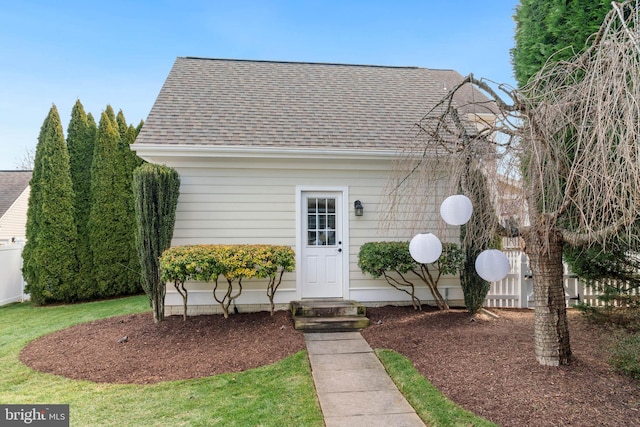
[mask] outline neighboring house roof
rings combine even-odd
[[[14,170],[16,171],[0,171],[0,218],[2,217],[29,185],[33,171]]]
[[[436,70],[423,68],[264,61],[234,60],[178,57],[135,143],[139,147],[146,145],[300,149],[358,150],[369,151],[396,151],[417,133],[416,124],[451,88],[454,83],[462,80],[462,75],[452,70]],[[475,96],[485,99],[478,91],[462,90],[462,96],[470,98],[459,103],[466,104]]]

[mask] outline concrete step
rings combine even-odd
[[[366,310],[365,306],[355,301],[338,299],[317,299],[313,300],[291,301],[291,310],[295,329],[307,332],[336,332],[359,331],[368,326],[369,321],[366,317]]]
[[[291,301],[291,310],[294,317],[329,317],[352,316],[357,316],[362,317],[366,316],[366,307],[358,302],[350,300],[326,300],[323,299],[319,300]]]
[[[294,316],[294,326],[296,330],[300,330],[304,332],[337,332],[360,331],[368,326],[369,322],[368,318],[361,316],[317,317],[304,317]]]

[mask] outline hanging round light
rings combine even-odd
[[[442,252],[442,243],[433,233],[420,233],[413,237],[408,248],[413,259],[419,263],[426,264],[435,262],[440,256]]]
[[[469,198],[464,195],[453,195],[446,198],[442,203],[440,209],[441,216],[446,223],[450,225],[462,225],[468,222],[471,217],[473,210],[472,204]]]
[[[510,270],[510,264],[508,259],[504,253],[496,249],[489,249],[480,253],[476,259],[475,266],[478,275],[485,280],[491,282],[499,281],[505,278],[508,274]]]

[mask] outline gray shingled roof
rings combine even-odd
[[[1,218],[28,186],[32,175],[31,171],[14,170],[16,171],[0,171],[0,216]]]
[[[435,103],[443,97],[454,82],[462,80],[462,76],[453,70],[436,70],[414,67],[397,67],[212,59],[178,57],[169,74],[135,144],[162,144],[252,147],[395,150],[403,146],[416,132],[415,125]]]

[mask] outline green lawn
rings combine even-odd
[[[205,378],[145,385],[112,385],[73,380],[34,371],[19,362],[19,353],[26,343],[42,335],[76,324],[113,316],[149,311],[148,300],[145,296],[81,304],[46,307],[34,307],[31,303],[15,304],[0,308],[0,404],[70,404],[72,426],[259,426],[324,426],[322,414],[317,401],[306,352],[300,352],[274,364],[240,373],[219,375]],[[421,417],[431,426],[493,426],[489,422],[463,410],[447,399],[414,369],[410,361],[397,353],[379,349],[378,354],[391,376]]]
[[[394,351],[381,349],[375,351],[381,361],[399,389],[427,425],[433,427],[464,427],[474,426],[481,427],[496,427],[496,425],[463,409],[447,398],[418,372],[408,359]]]
[[[20,350],[27,342],[44,334],[76,324],[101,318],[149,310],[147,298],[143,296],[75,305],[48,307],[35,307],[28,303],[11,305],[0,309],[0,403],[35,404],[70,403],[71,426],[209,426],[213,425],[236,426],[323,426],[322,416],[316,397],[306,353],[300,352],[272,365],[236,374],[228,374],[193,380],[169,382],[152,385],[112,385],[72,380],[34,371],[21,364],[18,358]]]

